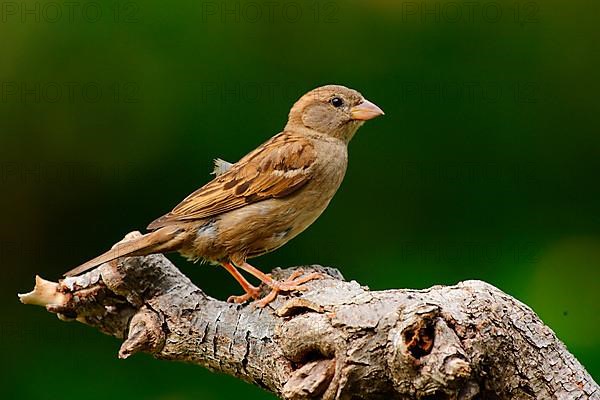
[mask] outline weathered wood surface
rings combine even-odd
[[[308,292],[280,297],[267,308],[231,304],[208,297],[162,255],[120,259],[78,277],[68,278],[55,283],[38,279],[35,291],[21,296],[23,303],[42,305],[63,319],[75,319],[123,340],[118,356],[124,358],[141,351],[150,353],[159,359],[186,361],[238,377],[287,399],[323,398],[334,399],[600,399],[600,388],[550,329],[525,305],[494,287],[481,281],[466,281],[453,286],[436,286],[426,290],[399,290],[371,291],[355,282],[346,282],[336,270],[315,266],[303,268],[324,272],[329,278],[310,282]],[[294,269],[273,270],[273,276],[282,278],[289,275]]]

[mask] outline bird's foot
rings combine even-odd
[[[253,304],[260,308],[263,308],[275,300],[280,292],[303,291],[307,290],[309,288],[303,284],[312,280],[325,278],[322,273],[313,272],[305,275],[303,269],[298,269],[292,273],[289,277],[281,281],[276,281],[274,280],[268,283],[264,282],[271,288],[271,292],[261,299],[254,302]]]
[[[231,303],[240,304],[244,303],[252,299],[257,300],[260,296],[260,292],[261,292],[259,288],[252,286],[248,286],[250,287],[245,288],[246,292],[245,294],[237,296],[233,295],[228,297],[227,302]]]

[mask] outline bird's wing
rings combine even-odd
[[[316,153],[314,148],[310,141],[304,137],[286,132],[277,135],[247,155],[213,180],[187,197],[169,213],[152,222],[147,229],[155,229],[178,222],[209,218],[239,208],[245,205],[268,199],[285,197],[299,189],[311,179]]]

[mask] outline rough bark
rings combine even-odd
[[[480,281],[466,281],[453,286],[436,286],[426,290],[397,290],[373,291],[355,282],[345,282],[337,270],[316,266],[302,267],[327,274],[328,278],[310,282],[308,291],[280,297],[268,307],[259,309],[251,305],[234,305],[208,297],[162,255],[119,259],[83,275],[54,283],[37,278],[35,291],[19,297],[25,303],[42,305],[62,319],[75,319],[123,340],[118,357],[124,358],[141,351],[153,354],[158,359],[186,361],[238,377],[288,399],[600,399],[600,388],[555,335],[530,308],[492,286]],[[287,277],[293,269],[272,271],[275,277]]]

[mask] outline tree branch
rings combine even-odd
[[[415,399],[600,399],[600,388],[554,334],[530,308],[492,286],[480,281],[466,281],[454,286],[436,286],[426,290],[390,290],[373,292],[355,282],[346,282],[336,270],[315,266],[303,268],[328,274],[329,278],[308,283],[309,291],[295,297],[281,296],[264,310],[248,305],[234,305],[208,297],[162,255],[126,258],[106,264],[86,274],[54,283],[37,278],[35,290],[19,297],[23,303],[41,305],[65,320],[76,320],[124,340],[119,351],[119,358],[126,358],[137,352],[147,352],[159,359],[186,361],[241,378],[287,399]],[[294,269],[272,271],[276,278],[288,277]]]

